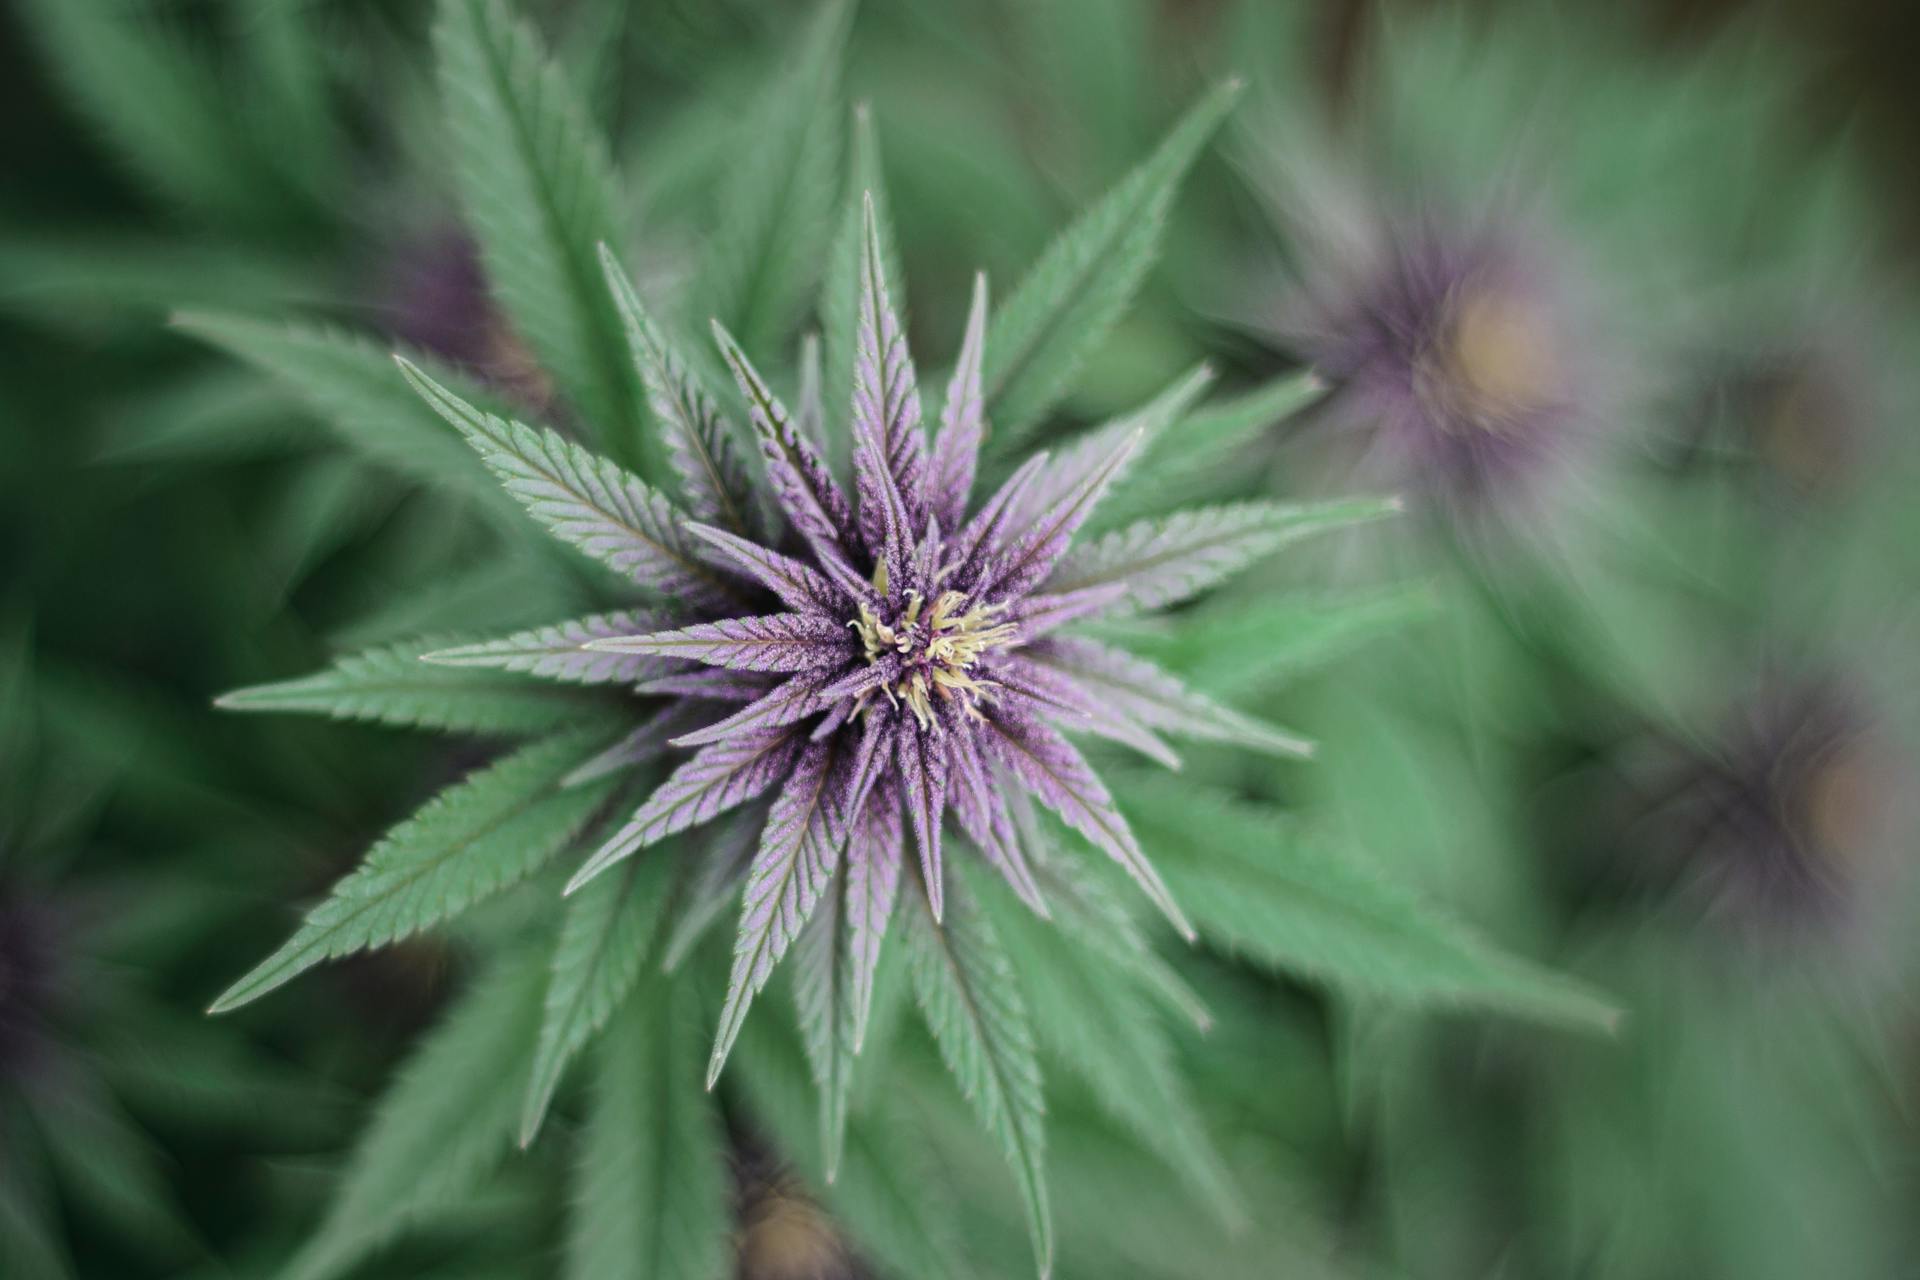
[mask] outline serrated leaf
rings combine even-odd
[[[983,382],[986,417],[994,423],[1001,446],[1022,438],[1063,393],[1085,357],[1101,342],[1131,299],[1157,253],[1161,229],[1179,185],[1191,163],[1239,96],[1240,84],[1233,80],[1211,91],[1177,123],[1153,154],[1059,235],[995,315],[988,329]]]
[[[558,538],[577,547],[647,589],[718,607],[738,602],[738,588],[700,556],[685,531],[686,515],[632,473],[547,429],[537,429],[482,412],[432,380],[404,358],[399,367],[421,396],[462,433],[512,495]]]
[[[1312,756],[1313,742],[1240,712],[1198,692],[1149,661],[1082,637],[1054,637],[1028,649],[1029,660],[1062,674],[1083,696],[1076,702],[1096,709],[1096,715],[1117,715],[1145,727],[1197,739],[1230,742],[1284,757]]]
[[[693,369],[671,345],[646,310],[630,279],[606,245],[600,246],[601,266],[624,326],[630,353],[647,395],[649,405],[660,424],[692,515],[722,524],[737,536],[752,537],[758,530],[748,476],[730,425],[722,418],[712,396]]]
[[[819,309],[823,338],[823,387],[836,398],[853,386],[863,284],[865,200],[870,195],[874,205],[884,278],[890,283],[895,313],[906,315],[905,281],[890,220],[878,145],[870,107],[863,102],[854,108],[847,180],[825,266]],[[831,455],[846,463],[848,440],[844,432],[836,432],[830,441]]]
[[[643,847],[682,829],[704,822],[763,793],[789,774],[803,736],[798,729],[788,728],[747,735],[707,747],[687,760],[639,807],[626,825],[596,851],[568,884],[566,892],[572,893],[610,866]]]
[[[601,1028],[632,989],[654,951],[676,863],[665,849],[649,857],[630,860],[618,875],[605,877],[570,900],[553,952],[543,1018],[520,1126],[520,1145],[529,1146],[538,1130],[569,1063]]]
[[[1011,966],[991,928],[961,881],[948,885],[944,921],[936,921],[924,892],[910,894],[918,909],[911,912],[911,971],[919,1003],[944,1059],[970,1105],[1012,1166],[1027,1216],[1038,1272],[1044,1277],[1051,1271],[1053,1230],[1045,1180],[1042,1081],[1031,1030]]]
[[[174,326],[243,360],[285,384],[350,447],[377,464],[477,502],[493,516],[511,518],[518,530],[518,514],[472,453],[435,413],[394,379],[389,351],[369,339],[323,325],[287,325],[216,313],[188,312],[175,315]],[[458,373],[415,355],[436,379],[478,404],[489,403],[483,389],[466,385]]]
[[[655,977],[644,981],[614,1016],[599,1047],[568,1236],[565,1274],[573,1280],[711,1280],[725,1271],[732,1225],[725,1140],[712,1102],[699,1083],[703,1033],[688,986]]]
[[[811,611],[731,618],[652,633],[605,638],[591,642],[594,651],[688,660],[739,671],[788,673],[842,668],[858,653],[845,624]]]
[[[419,660],[424,652],[450,647],[444,637],[381,646],[337,659],[332,667],[306,677],[240,689],[219,697],[215,705],[228,710],[319,713],[337,720],[366,720],[392,725],[511,736],[522,736],[581,724],[583,718],[604,718],[611,705],[596,691],[558,687],[499,672],[434,666]]]
[[[1119,978],[1102,957],[1026,911],[999,906],[988,899],[989,913],[1015,962],[1014,968],[1033,1012],[1033,1022],[1042,1045],[1089,1084],[1100,1105],[1180,1174],[1230,1230],[1245,1222],[1245,1213],[1228,1171],[1205,1128],[1164,1031],[1140,988]]]
[[[1068,592],[1121,583],[1127,588],[1119,607],[1147,611],[1180,602],[1212,586],[1260,558],[1309,535],[1395,515],[1402,509],[1397,499],[1355,499],[1313,504],[1289,504],[1261,501],[1202,508],[1137,522],[1069,552],[1046,583],[1047,591]]]
[[[1613,1029],[1621,1015],[1616,1007],[1584,984],[1506,953],[1349,852],[1345,854],[1271,810],[1233,800],[1187,779],[1173,784],[1163,777],[1129,773],[1121,784],[1122,806],[1156,850],[1164,873],[1210,938],[1261,962],[1409,1002],[1472,1005],[1588,1030]]]
[[[290,1280],[321,1280],[340,1275],[412,1223],[471,1194],[494,1165],[509,1150],[540,1017],[543,973],[526,955],[509,954],[479,976],[440,1023],[420,1043],[381,1100],[373,1121],[362,1133],[323,1224],[287,1270]]]
[[[640,462],[640,391],[616,313],[597,262],[598,245],[620,243],[622,199],[607,149],[561,69],[549,60],[531,26],[513,17],[501,0],[443,0],[434,34],[439,82],[452,142],[453,165],[469,223],[479,241],[490,284],[504,311],[608,447],[625,460]]]
[[[1037,716],[989,716],[982,718],[980,737],[1030,793],[1124,868],[1182,936],[1191,940],[1195,931],[1152,862],[1148,859],[1104,784],[1076,749]]]
[[[710,241],[697,290],[740,337],[745,349],[764,360],[787,334],[812,283],[830,234],[839,150],[840,117],[838,103],[839,62],[848,27],[849,6],[840,0],[823,4],[801,46],[750,121],[721,198],[718,225]]]
[[[573,841],[609,795],[610,782],[564,790],[559,783],[593,747],[599,736],[590,732],[565,735],[531,745],[447,789],[377,843],[357,869],[339,882],[284,946],[227,990],[209,1010],[222,1013],[259,998],[323,961],[397,941],[453,917],[479,901],[523,879]]]
[[[833,837],[833,748],[829,742],[811,742],[803,749],[786,785],[772,803],[756,856],[749,870],[732,967],[707,1075],[707,1087],[714,1085],[751,1004],[815,908],[839,857],[839,847]]]
[[[639,654],[587,648],[590,642],[647,633],[672,624],[671,616],[657,611],[622,610],[524,630],[500,639],[445,648],[422,654],[422,661],[444,666],[500,669],[568,683],[593,684],[631,684],[672,669],[676,664]]]

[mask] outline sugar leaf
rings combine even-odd
[[[839,856],[828,814],[833,803],[832,746],[814,741],[803,750],[784,788],[771,805],[759,848],[749,870],[734,958],[706,1082],[710,1089],[716,1081],[750,1005],[815,908]]]

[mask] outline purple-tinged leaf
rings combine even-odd
[[[1098,615],[1112,608],[1126,595],[1124,584],[1107,584],[1063,593],[1052,592],[1027,596],[1013,605],[1005,616],[1007,621],[1017,626],[1019,643],[1026,644],[1072,622]]]
[[[436,665],[498,668],[570,683],[631,683],[665,671],[674,664],[642,655],[599,652],[585,648],[589,641],[653,631],[676,621],[670,614],[647,610],[629,610],[598,615],[525,630],[501,639],[441,649],[422,655],[422,660]]]
[[[966,334],[947,390],[940,429],[934,438],[927,489],[929,509],[945,529],[958,529],[964,521],[985,430],[981,375],[988,302],[987,278],[984,273],[976,274]]]
[[[707,836],[696,852],[697,862],[675,902],[674,917],[663,951],[661,971],[674,972],[709,928],[731,906],[737,902],[766,819],[765,806],[756,805],[740,811],[717,825],[718,831]]]
[[[581,764],[561,781],[562,788],[573,788],[662,757],[672,749],[671,741],[678,734],[699,727],[711,713],[709,709],[689,704],[672,704],[650,716],[613,745]]]
[[[949,551],[952,561],[962,569],[962,577],[970,580],[978,571],[987,555],[1007,539],[1011,520],[1022,496],[1045,467],[1048,455],[1043,451],[1032,456],[1009,477],[953,539]]]
[[[875,787],[853,821],[846,850],[848,951],[851,964],[850,984],[854,1014],[853,1042],[856,1054],[863,1047],[873,1002],[874,983],[882,944],[897,896],[904,857],[905,840],[900,801],[889,782]]]
[[[787,613],[733,618],[644,635],[613,637],[589,642],[589,647],[597,652],[685,659],[725,668],[758,672],[789,672],[818,670],[843,665],[858,657],[858,647],[845,624],[820,613]]]
[[[914,833],[931,908],[936,922],[942,917],[944,885],[942,871],[941,831],[947,791],[949,770],[944,743],[933,740],[935,731],[927,730],[901,716],[894,736],[898,783]]]
[[[644,696],[681,698],[708,701],[749,703],[765,695],[775,685],[772,680],[751,672],[705,667],[669,674],[637,683],[632,691]]]
[[[1100,497],[1139,445],[1141,437],[1137,432],[1121,442],[1103,464],[1087,473],[1032,520],[1019,520],[1014,527],[1023,530],[1004,553],[996,554],[991,545],[980,548],[990,556],[974,593],[986,598],[1017,599],[1042,581],[1067,550],[1074,534],[1092,512]]]
[[[732,969],[707,1076],[707,1088],[713,1088],[754,997],[764,987],[778,961],[799,934],[834,869],[839,849],[832,839],[829,812],[833,799],[830,779],[833,750],[829,743],[810,743],[803,749],[788,781],[774,801],[749,873]]]
[[[624,326],[628,345],[654,415],[662,422],[672,464],[681,480],[690,511],[701,518],[715,520],[743,535],[753,533],[751,490],[743,458],[739,455],[731,427],[721,416],[710,394],[679,354],[669,344],[643,306],[631,282],[607,245],[598,246],[601,266]]]
[[[629,821],[593,854],[564,890],[570,894],[611,866],[640,849],[678,831],[705,822],[757,796],[787,777],[804,740],[797,729],[786,728],[733,737],[697,753],[683,764],[641,804]]]
[[[729,560],[772,592],[790,609],[801,612],[823,611],[832,614],[849,612],[847,595],[811,566],[748,540],[697,522],[689,522],[687,530],[718,548]]]
[[[1120,864],[1150,897],[1179,932],[1191,942],[1196,935],[1164,883],[1139,846],[1124,818],[1115,808],[1110,794],[1078,751],[1059,734],[1036,717],[992,713],[985,718],[979,735],[1022,784],[1041,802]]]
[[[1030,908],[1043,919],[1050,915],[1022,849],[1011,816],[993,780],[989,778],[982,750],[971,725],[964,723],[954,730],[948,751],[952,780],[947,797],[963,828],[988,861]]]
[[[549,430],[538,430],[480,412],[438,384],[405,359],[396,358],[403,374],[428,403],[462,433],[508,490],[550,531],[644,587],[717,609],[738,607],[739,589],[697,554],[683,530],[685,514],[630,472]]]
[[[1121,706],[1084,687],[1065,672],[1018,655],[1010,655],[994,668],[993,678],[998,685],[1039,705],[1064,721],[1062,727],[1069,732],[1083,730],[1130,747],[1170,769],[1179,770],[1180,759],[1170,746]]]
[[[1184,511],[1164,518],[1144,520],[1101,537],[1062,560],[1047,588],[1053,591],[1071,591],[1115,583],[1126,586],[1125,606],[1141,610],[1159,608],[1186,600],[1273,551],[1312,534],[1390,516],[1403,509],[1397,498],[1348,500],[1302,505],[1257,501]]]
[[[926,520],[926,452],[916,375],[902,327],[890,304],[872,194],[864,195],[859,321],[851,411],[855,474],[861,500],[858,525],[868,550],[876,556],[911,536]]]
[[[898,729],[895,722],[900,716],[882,705],[867,709],[857,742],[842,762],[840,782],[842,790],[836,810],[850,821],[864,811],[869,796],[892,763],[892,744]]]
[[[855,532],[850,505],[828,470],[815,446],[798,431],[781,402],[775,397],[731,335],[716,321],[713,326],[715,337],[749,405],[751,422],[759,439],[769,481],[788,520],[819,554],[838,553],[844,560],[845,548],[855,545]]]
[[[860,666],[844,676],[835,671],[805,673],[791,677],[748,706],[721,721],[675,740],[678,746],[695,746],[722,740],[741,733],[754,732],[790,724],[847,699],[855,698],[884,682],[889,666]]]
[[[1175,676],[1145,659],[1086,638],[1055,636],[1022,652],[1027,661],[1052,668],[1066,675],[1095,703],[1148,727],[1203,740],[1229,742],[1285,757],[1310,757],[1314,749],[1311,741],[1228,707],[1186,686]]]

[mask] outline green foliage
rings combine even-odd
[[[528,1146],[536,1135],[569,1063],[601,1028],[629,993],[655,953],[675,868],[671,849],[660,847],[647,856],[628,860],[617,874],[602,877],[571,899],[552,956],[545,1008],[530,1084],[521,1120],[520,1143]]]
[[[621,1004],[599,1046],[568,1237],[566,1275],[576,1280],[705,1280],[722,1272],[730,1219],[722,1137],[712,1102],[699,1083],[704,1037],[688,987],[653,976],[640,983]]]
[[[340,882],[283,947],[232,986],[211,1008],[222,1013],[265,995],[318,963],[363,949],[391,944],[459,914],[479,901],[520,881],[573,842],[610,795],[612,780],[563,790],[559,784],[601,738],[586,730],[531,745],[448,789],[373,847],[360,867]]]
[[[639,463],[641,391],[625,349],[620,320],[602,284],[597,246],[622,243],[624,203],[606,146],[560,68],[549,60],[532,28],[512,16],[502,0],[444,0],[435,34],[439,81],[464,208],[481,248],[491,284],[506,315],[576,405],[595,436],[615,456]]]
[[[839,96],[840,60],[851,17],[847,0],[825,0],[796,52],[755,109],[738,143],[720,196],[717,221],[703,260],[698,293],[714,302],[718,316],[751,356],[760,361],[779,349],[804,303],[831,233],[843,116]]]
[[[244,360],[284,383],[356,452],[411,479],[448,490],[494,514],[519,519],[499,487],[445,423],[395,378],[389,352],[373,340],[319,325],[285,325],[214,313],[186,312],[175,316],[175,326]],[[466,386],[457,371],[441,368],[424,356],[410,357],[428,367],[438,381],[457,388],[467,399],[486,404],[488,397],[480,388]]]
[[[1087,355],[1102,340],[1126,306],[1155,257],[1163,225],[1181,179],[1240,94],[1240,84],[1233,80],[1213,90],[1187,113],[1153,154],[1061,233],[993,316],[988,332],[983,386],[987,419],[995,425],[1002,445],[1024,438],[1061,395]]]
[[[1050,1271],[1053,1257],[1053,1230],[1044,1163],[1042,1080],[1028,1016],[1013,979],[1012,965],[982,911],[960,882],[948,885],[943,921],[936,922],[924,891],[907,893],[911,971],[918,1000],[945,1061],[983,1125],[1002,1148],[1018,1182],[1032,1240],[1033,1252],[1043,1276]]]
[[[1405,1001],[1476,1006],[1588,1030],[1612,1031],[1621,1011],[1583,984],[1504,953],[1351,854],[1344,854],[1279,813],[1233,800],[1194,783],[1143,774],[1129,777],[1116,789],[1124,811],[1154,850],[1167,880],[1208,937],[1255,960]]]
[[[442,637],[377,647],[339,659],[332,667],[307,677],[241,689],[220,697],[216,705],[229,710],[274,712],[291,711],[325,715],[334,719],[373,721],[390,725],[519,737],[576,725],[607,709],[607,702],[592,690],[565,688],[481,669],[434,666],[419,661],[425,651],[454,647],[460,641]]]
[[[486,969],[419,1046],[389,1088],[351,1156],[323,1223],[286,1270],[286,1280],[322,1280],[343,1274],[410,1224],[470,1196],[509,1150],[541,1015],[542,971],[525,953],[507,952]]]

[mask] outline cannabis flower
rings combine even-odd
[[[927,440],[915,370],[889,295],[871,200],[865,218],[857,353],[850,413],[855,491],[851,500],[829,471],[816,438],[818,407],[791,414],[722,326],[715,337],[749,407],[778,521],[769,518],[712,402],[666,342],[610,256],[605,263],[660,417],[673,425],[673,455],[693,520],[586,454],[570,460],[571,473],[600,486],[622,522],[583,523],[571,500],[523,476],[526,430],[482,415],[408,365],[407,376],[471,440],[557,533],[588,548],[617,549],[617,562],[674,606],[578,626],[577,655],[533,672],[577,680],[586,665],[668,702],[605,761],[621,765],[671,746],[692,752],[573,877],[569,893],[646,847],[774,791],[748,874],[734,964],[707,1081],[716,1079],[753,998],[818,906],[831,876],[843,874],[855,1044],[864,1032],[877,953],[899,890],[910,831],[919,891],[938,922],[946,888],[943,818],[950,811],[975,848],[1037,913],[1048,911],[1022,845],[1030,796],[1118,862],[1185,937],[1194,933],[1086,759],[1061,733],[1063,725],[1163,753],[1153,731],[1168,728],[1287,752],[1295,740],[1188,691],[1163,672],[1089,639],[1060,635],[1066,623],[1175,601],[1246,560],[1262,536],[1241,511],[1218,517],[1196,550],[1189,519],[1126,528],[1069,558],[1072,539],[1139,451],[1146,428],[1125,419],[1060,454],[1033,456],[976,506],[970,503],[984,431],[981,382],[988,291],[981,277],[936,433]],[[508,640],[428,654],[440,663],[515,666],[524,647]]]

